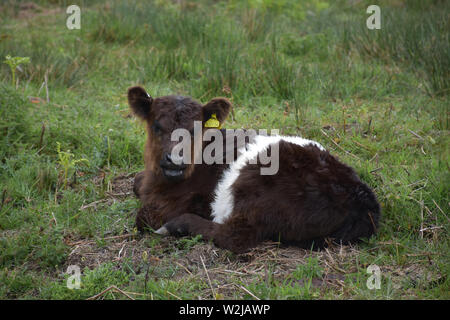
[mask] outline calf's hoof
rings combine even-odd
[[[166,236],[170,234],[168,230],[165,226],[162,227],[157,230],[153,232],[160,235]]]

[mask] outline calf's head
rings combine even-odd
[[[222,124],[225,120],[231,108],[230,102],[224,98],[215,98],[203,105],[189,97],[171,95],[156,98],[152,98],[142,87],[136,86],[128,89],[128,101],[131,108],[136,115],[147,122],[147,128],[148,134],[145,157],[146,167],[154,172],[163,176],[169,181],[179,181],[188,178],[192,173],[194,169],[194,158],[200,156],[194,152],[194,122],[198,120],[201,124],[201,136],[204,130],[208,130],[204,123],[213,117]],[[173,149],[180,141],[172,141],[172,132],[177,129],[184,129],[188,131],[192,140],[191,146],[192,146],[191,158],[186,161],[185,157],[174,159]],[[197,153],[202,151],[196,150]]]

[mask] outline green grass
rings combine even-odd
[[[11,84],[11,73],[7,64],[0,64],[0,299],[85,299],[113,285],[141,299],[254,298],[290,299],[449,299],[449,109],[449,3],[442,1],[423,2],[414,0],[378,1],[382,14],[382,30],[369,30],[365,27],[367,0],[351,5],[346,1],[220,1],[100,1],[79,1],[82,13],[81,30],[68,30],[65,25],[67,1],[41,1],[33,8],[20,7],[25,2],[9,0],[0,10],[0,61],[6,56],[30,57],[31,62],[15,72],[17,88]],[[215,96],[230,97],[235,107],[226,127],[278,128],[282,134],[296,134],[318,141],[355,169],[376,192],[384,212],[377,237],[354,248],[333,248],[328,252],[316,252],[266,245],[245,255],[235,255],[194,238],[162,239],[153,235],[139,236],[134,229],[134,213],[140,203],[129,194],[132,174],[142,170],[145,133],[141,123],[129,115],[126,99],[127,87],[141,83],[154,96],[170,94],[190,95],[204,103]],[[67,290],[65,271],[70,264],[79,264],[83,271],[81,290]],[[367,266],[377,264],[383,272],[381,290],[367,290]],[[72,160],[87,159],[87,162],[73,163],[67,175],[58,155],[58,143],[62,152],[72,152]],[[128,298],[112,289],[102,297],[110,299]],[[43,84],[46,74],[48,78],[49,104]]]

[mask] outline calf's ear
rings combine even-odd
[[[143,119],[147,119],[149,116],[152,103],[153,99],[142,87],[138,86],[128,88],[128,102],[130,107],[134,113],[138,116]]]
[[[215,126],[206,125],[209,121],[214,124],[217,120],[220,124],[216,127],[220,127],[226,119],[230,111],[232,106],[229,100],[225,98],[215,98],[203,106],[203,120],[205,127],[213,127]]]

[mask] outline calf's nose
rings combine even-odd
[[[184,164],[183,157],[178,157],[180,156],[173,155],[170,153],[166,153],[163,157],[163,162],[165,162],[165,164],[174,166],[185,167],[186,165]]]

